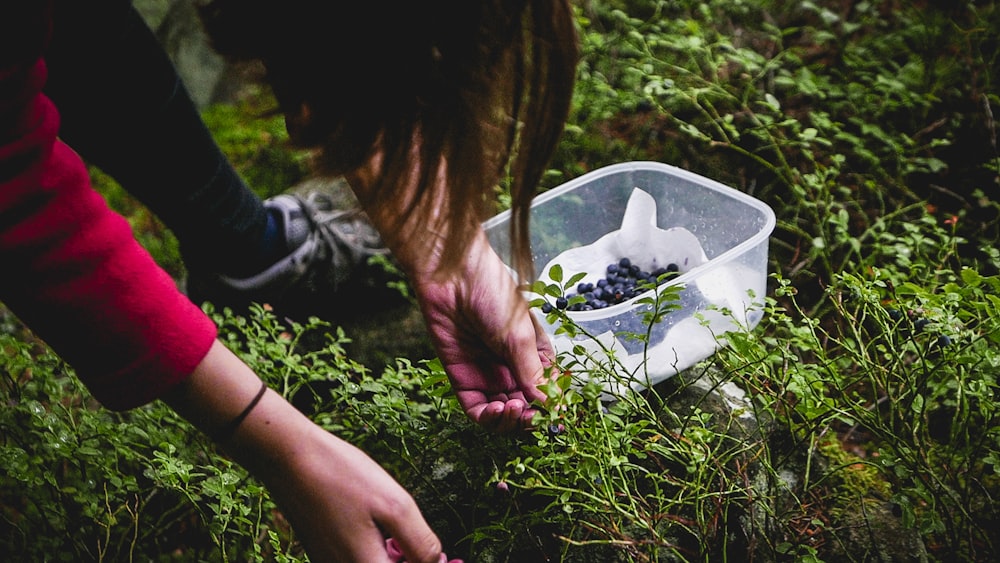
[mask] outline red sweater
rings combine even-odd
[[[59,118],[56,107],[40,92],[47,74],[42,54],[50,26],[41,1],[22,2],[20,21],[14,22],[0,9],[0,47],[0,300],[73,367],[95,397],[110,409],[122,410],[150,402],[187,377],[206,354],[216,336],[216,325],[179,291],[172,279],[135,240],[126,220],[109,209],[103,199],[91,187],[87,170],[77,153],[58,139]]]

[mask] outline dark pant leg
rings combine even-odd
[[[245,256],[253,255],[263,236],[266,220],[261,200],[240,179],[211,137],[174,67],[150,29],[127,0],[55,0],[53,38],[46,58],[50,73],[46,91],[63,116],[60,136],[86,160],[117,180],[129,192],[151,209],[178,238],[188,267],[205,268],[209,263],[223,270],[238,266]]]

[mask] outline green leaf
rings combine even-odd
[[[549,272],[550,279],[556,282],[561,282],[563,279],[563,269],[559,264],[555,264],[550,267]]]
[[[569,288],[573,287],[579,282],[586,276],[586,272],[582,272],[573,275],[565,284],[565,288]]]
[[[781,105],[779,101],[772,93],[768,92],[769,93],[765,93],[765,102],[769,107],[775,111],[780,111]]]
[[[981,275],[976,271],[970,268],[963,268],[960,273],[962,279],[965,284],[969,286],[976,287],[980,285],[983,279]]]
[[[546,286],[546,294],[553,297],[559,297],[563,295],[563,291],[562,287],[556,284],[550,284]]]

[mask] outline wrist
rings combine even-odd
[[[277,393],[269,389],[256,374],[220,341],[216,341],[188,379],[163,399],[199,430],[211,437],[251,472],[262,473],[275,469],[293,454],[293,447],[301,443],[311,429],[320,430],[314,424]]]
[[[226,425],[219,429],[209,434],[216,443],[223,444],[229,441],[239,428],[242,423],[249,415],[258,404],[268,390],[267,383],[262,381],[259,391],[250,401],[241,413],[228,422]]]
[[[268,388],[256,406],[252,409],[226,442],[220,445],[240,464],[271,487],[281,485],[280,480],[295,473],[294,466],[312,453],[316,432],[327,434],[276,392]]]

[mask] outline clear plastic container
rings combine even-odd
[[[653,326],[647,337],[635,339],[634,334],[648,334],[643,317],[651,308],[640,301],[654,294],[648,292],[623,303],[598,310],[565,312],[582,331],[571,338],[557,330],[561,321],[550,323],[538,308],[533,309],[559,352],[586,350],[587,363],[595,367],[613,356],[617,382],[606,381],[607,390],[624,385],[637,388],[653,385],[713,354],[725,341],[725,332],[752,329],[760,320],[766,287],[769,237],[775,225],[774,211],[761,201],[725,185],[673,166],[654,162],[626,162],[595,170],[536,197],[531,206],[530,237],[536,278],[542,275],[544,266],[570,248],[591,245],[609,233],[620,230],[627,203],[636,187],[651,195],[655,201],[657,227],[664,229],[679,227],[693,234],[708,260],[657,287],[658,294],[671,285],[681,285],[679,307]],[[483,223],[489,239],[498,254],[510,265],[509,212],[504,212]],[[607,373],[608,366],[593,372]],[[575,272],[566,270],[565,280]],[[529,300],[540,297],[528,294]]]

